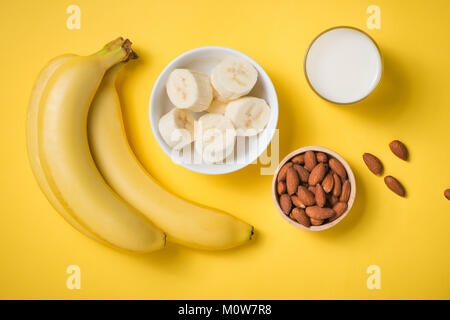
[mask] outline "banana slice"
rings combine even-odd
[[[197,121],[195,127],[195,150],[201,155],[204,162],[211,164],[220,162],[229,156],[233,152],[235,143],[236,132],[231,121],[222,115],[213,113],[209,113],[200,117]]]
[[[175,150],[179,150],[193,141],[194,129],[194,118],[188,110],[175,108],[163,116],[162,116],[159,122],[159,129],[160,133],[164,140],[169,146]]]
[[[177,108],[186,109],[196,112],[205,111],[211,103],[213,96],[213,92],[208,75],[202,73],[191,71],[187,69],[176,69],[171,72],[166,83],[166,89],[169,99]]]
[[[230,56],[218,64],[212,71],[211,78],[211,82],[215,90],[215,94],[218,100],[225,102],[236,99],[249,93],[256,83],[258,75],[257,71],[251,63],[241,57]]]
[[[224,114],[228,103],[220,101],[216,99],[213,99],[212,103],[206,111],[210,113],[213,113]]]
[[[262,99],[254,97],[245,97],[231,102],[228,104],[225,112],[225,116],[232,121],[233,125],[235,126],[237,135],[242,136],[249,136],[256,135],[264,129],[270,118],[270,108],[266,102]]]

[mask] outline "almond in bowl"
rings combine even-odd
[[[341,221],[351,209],[356,195],[356,187],[354,175],[349,165],[343,158],[333,151],[319,146],[311,146],[298,149],[291,153],[283,159],[274,175],[272,186],[273,199],[276,207],[281,216],[289,223],[300,229],[314,231],[319,231],[329,229]]]

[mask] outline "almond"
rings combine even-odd
[[[333,206],[333,210],[334,210],[336,214],[333,216],[333,220],[334,220],[340,217],[347,209],[347,203],[345,202],[338,202]]]
[[[314,194],[315,194],[315,190],[316,190],[315,186],[308,186],[308,190],[312,192]]]
[[[314,186],[321,182],[325,176],[328,170],[328,165],[323,163],[319,163],[314,167],[309,176],[308,183],[309,185],[313,185]]]
[[[318,206],[323,207],[325,206],[326,202],[326,196],[325,192],[320,184],[317,184],[315,188],[315,199]]]
[[[323,223],[323,219],[318,219],[310,218],[311,224],[311,225],[316,226],[318,226],[322,224]]]
[[[299,164],[304,164],[305,160],[304,162],[304,154],[299,154],[301,155],[298,155],[291,159],[293,160],[290,160],[294,163]]]
[[[307,151],[305,154],[304,160],[305,162],[305,168],[309,171],[311,172],[316,165],[317,162],[315,154],[313,151]]]
[[[293,204],[295,207],[304,208],[306,207],[304,203],[302,202],[301,201],[298,197],[299,196],[293,195],[291,196],[291,200]]]
[[[330,171],[325,177],[322,183],[323,190],[327,193],[331,192],[331,189],[332,191],[334,184],[334,180],[333,175]]]
[[[444,192],[444,196],[449,200],[450,200],[450,189],[446,189]]]
[[[389,146],[391,150],[395,155],[401,159],[406,161],[408,158],[408,151],[406,147],[402,142],[398,140],[393,140],[389,145]]]
[[[286,178],[287,173],[287,169],[293,165],[292,162],[287,162],[279,171],[277,179],[277,181],[284,181]]]
[[[298,174],[301,181],[301,182],[306,183],[308,180],[310,174],[309,171],[302,166],[298,164],[294,164],[293,166],[297,171]]]
[[[286,193],[286,186],[285,182],[281,181],[279,183],[278,181],[277,187],[277,191],[278,195],[280,195],[284,193]]]
[[[404,197],[406,193],[405,194],[405,190],[401,183],[395,178],[391,176],[386,176],[384,179],[384,181],[388,188],[398,195]]]
[[[316,154],[316,158],[318,162],[325,163],[328,161],[328,158],[326,154],[321,152],[317,152]]]
[[[305,226],[306,227],[310,227],[311,223],[309,218],[306,214],[304,210],[299,208],[295,208],[292,210],[291,217],[299,223]]]
[[[300,201],[307,206],[311,206],[315,204],[315,195],[309,190],[305,187],[303,186],[299,186],[298,188],[297,195]]]
[[[345,181],[342,186],[342,191],[339,199],[341,203],[342,202],[348,202],[348,201],[350,197],[351,186],[349,180],[345,180]]]
[[[329,222],[327,223],[332,222],[338,218],[336,213],[326,221]]]
[[[286,185],[288,194],[291,195],[297,192],[297,191],[300,181],[299,182],[299,177],[296,170],[293,167],[289,167],[287,170],[286,181]]]
[[[375,156],[369,153],[364,153],[363,155],[363,159],[366,165],[370,171],[376,175],[381,175],[383,171],[383,167],[381,161]]]
[[[290,198],[289,195],[285,194],[283,194],[280,196],[279,203],[280,201],[280,206],[283,212],[287,215],[289,214],[292,208],[292,203]]]
[[[333,173],[334,186],[333,189],[333,196],[338,197],[340,196],[342,190],[341,187],[342,187],[340,178],[339,177],[336,173]]]
[[[334,196],[332,196],[329,201],[331,205],[332,206],[334,206],[337,202],[338,204],[339,200],[338,197]]]
[[[337,159],[333,158],[332,157],[329,161],[329,165],[331,169],[344,179],[345,179],[347,175],[344,167]]]
[[[335,213],[333,209],[329,208],[322,208],[318,206],[312,206],[306,208],[306,213],[310,218],[317,219],[326,219],[332,217]]]

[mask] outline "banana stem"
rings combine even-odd
[[[93,56],[97,56],[102,55],[109,51],[114,47],[120,44],[123,44],[125,40],[124,41],[123,37],[119,37],[105,44],[103,48],[97,52],[91,55]]]
[[[103,66],[107,69],[119,62],[123,61],[127,61],[131,56],[134,56],[133,52],[131,48],[131,41],[127,39],[122,42],[119,41],[104,49],[105,51],[102,55],[97,56]]]
[[[132,43],[129,39],[123,39],[123,37],[119,37],[115,39],[106,44],[102,49],[91,55],[94,56],[103,56],[109,53],[115,53],[122,50],[125,52],[124,61],[126,61],[130,59],[137,59],[138,55],[133,51],[131,47]]]

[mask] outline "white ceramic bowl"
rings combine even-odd
[[[278,101],[275,89],[268,75],[260,65],[248,56],[236,50],[224,47],[209,46],[191,50],[177,57],[162,71],[153,88],[151,95],[149,109],[149,114],[151,126],[155,137],[158,143],[170,158],[184,167],[195,172],[207,174],[223,174],[232,172],[240,169],[255,161],[267,147],[272,139],[276,129],[278,118]],[[159,119],[174,107],[167,96],[165,84],[171,71],[177,68],[186,68],[205,73],[209,75],[212,69],[221,61],[226,57],[232,55],[241,57],[251,62],[258,72],[258,79],[255,86],[249,95],[265,99],[271,109],[271,116],[268,124],[263,132],[252,138],[240,138],[243,143],[245,140],[246,145],[245,152],[234,153],[234,158],[227,161],[221,164],[207,164],[194,159],[195,154],[193,144],[190,145],[192,156],[188,159],[181,159],[165,142],[160,135],[158,127]],[[192,114],[197,118],[205,112]]]

